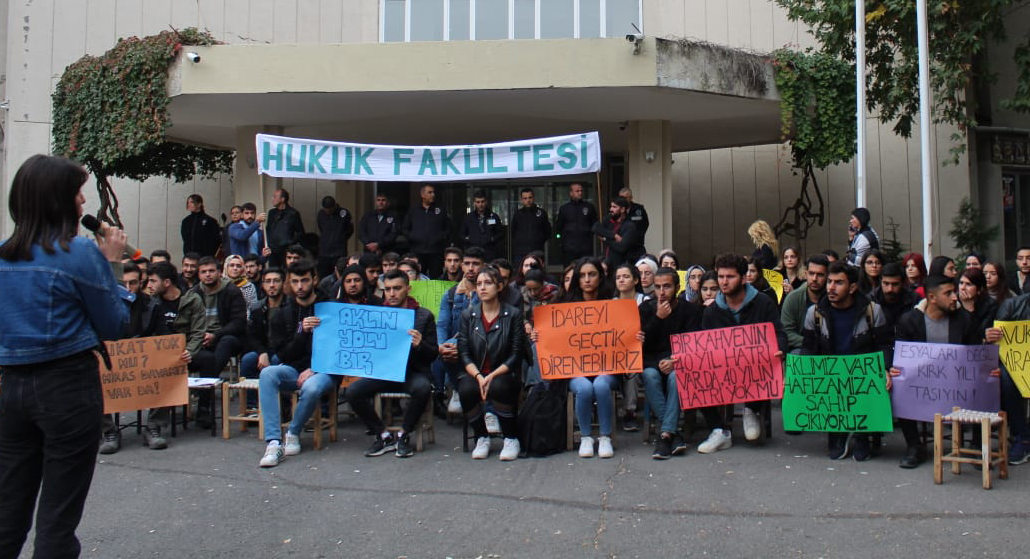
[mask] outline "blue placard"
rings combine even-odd
[[[408,331],[414,327],[415,312],[410,309],[346,304],[335,302],[316,303],[315,314],[322,322],[313,332],[312,369],[316,372],[401,382],[405,380],[407,362],[412,339]]]

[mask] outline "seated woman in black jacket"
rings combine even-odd
[[[499,457],[503,461],[515,460],[520,453],[515,414],[515,408],[520,389],[519,373],[516,369],[522,362],[526,336],[522,312],[498,299],[502,284],[500,272],[492,266],[484,266],[477,277],[476,288],[479,301],[462,312],[458,340],[458,351],[465,373],[458,380],[458,390],[462,408],[467,415],[477,440],[472,459],[485,459],[489,454],[490,442],[484,418],[484,404],[488,400],[498,417],[505,443]]]

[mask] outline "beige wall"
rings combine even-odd
[[[199,26],[227,43],[311,43],[376,42],[378,35],[378,0],[161,0],[129,1],[105,0],[11,0],[7,13],[6,94],[11,106],[6,113],[1,200],[14,170],[29,155],[50,150],[50,93],[65,67],[87,53],[99,54],[113,46],[118,37],[152,34],[173,27]],[[745,229],[755,217],[777,222],[784,207],[796,199],[800,181],[791,174],[789,154],[783,146],[759,146],[677,154],[672,162],[673,214],[672,235],[674,248],[691,261],[704,261],[713,253],[725,250],[748,251]],[[784,45],[811,46],[812,39],[768,0],[644,0],[644,33],[650,36],[694,38],[765,53]],[[225,177],[179,184],[159,178],[140,183],[119,180],[115,184],[128,234],[147,251],[165,246],[176,254],[182,250],[177,227],[184,214],[184,198],[193,191],[204,195],[210,213],[217,216],[237,201],[232,181]],[[910,246],[921,246],[918,140],[903,141],[869,120],[869,203],[875,227],[882,233],[888,215],[901,225],[900,240]],[[826,225],[814,231],[804,245],[809,251],[831,246],[841,251],[845,243],[844,224],[854,204],[853,167],[845,164],[818,174],[826,203]],[[938,168],[941,196],[936,208],[945,231],[953,208],[970,187],[965,162],[958,167]],[[318,202],[325,193],[340,193],[340,185],[286,181],[310,229]],[[5,211],[1,212],[4,232],[12,229]],[[90,184],[88,208],[98,206]],[[948,145],[943,140],[938,150],[946,155]]]
[[[167,29],[194,26],[205,29],[226,43],[312,43],[375,42],[378,38],[378,0],[4,0],[1,6],[8,7],[4,62],[9,70],[5,83],[11,107],[5,116],[4,160],[0,197],[4,201],[12,173],[29,155],[50,151],[50,96],[65,67],[86,54],[98,55],[111,48],[120,37],[151,35]],[[113,183],[121,205],[120,212],[131,242],[146,251],[167,247],[177,258],[181,253],[180,221],[185,214],[185,197],[196,191],[204,197],[208,213],[216,217],[228,211],[235,201],[231,177],[222,177],[216,180],[194,180],[181,185],[165,178],[154,178],[141,183],[119,179]],[[335,187],[331,183],[314,185],[290,184],[307,227],[314,228],[316,206],[322,195],[335,193]],[[99,207],[92,181],[83,189],[87,196],[87,209]],[[5,207],[0,218],[5,234],[13,228]]]

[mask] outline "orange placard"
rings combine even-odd
[[[534,309],[534,322],[539,334],[536,348],[541,375],[544,380],[555,380],[606,374],[637,373],[643,370],[642,344],[636,337],[640,329],[640,318],[635,300],[621,299],[615,300],[544,305]]]
[[[187,365],[179,359],[185,347],[185,336],[181,334],[172,335],[127,339],[105,342],[113,367],[110,371],[100,359],[100,371],[104,401],[104,413],[115,413],[170,406],[183,405],[188,402]]]

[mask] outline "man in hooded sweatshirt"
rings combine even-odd
[[[878,234],[870,226],[871,214],[867,208],[856,208],[851,214],[848,227],[849,237],[849,244],[846,259],[847,263],[853,266],[859,266],[862,259],[868,251],[879,249],[880,245]]]
[[[777,303],[744,281],[748,267],[747,261],[742,255],[724,254],[717,257],[714,267],[717,271],[720,292],[716,296],[715,303],[705,307],[702,317],[702,329],[706,330],[752,324],[771,323],[775,331],[778,349],[773,358],[782,359],[788,347],[787,335],[782,325]],[[697,447],[698,452],[705,454],[728,448],[733,445],[728,421],[722,417],[723,406],[713,406],[700,409],[711,430],[710,436]],[[747,440],[757,440],[761,435],[760,415],[769,401],[746,402],[743,414],[744,433]]]
[[[193,358],[193,369],[205,376],[215,377],[219,375],[232,357],[239,354],[243,349],[247,326],[247,308],[245,300],[239,288],[221,274],[216,261],[213,257],[202,257],[198,262],[199,283],[192,290],[201,297],[205,307],[205,332],[201,350]],[[206,408],[209,404],[210,394],[204,392],[207,398],[201,400],[197,407]]]

